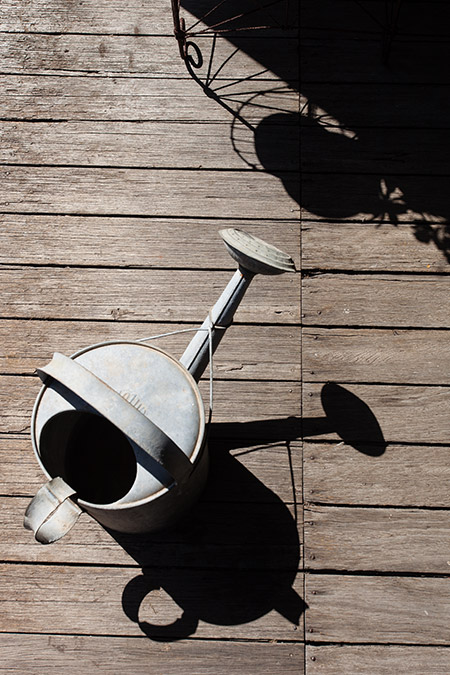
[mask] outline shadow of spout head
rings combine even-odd
[[[336,383],[328,383],[322,388],[321,397],[322,405],[331,428],[335,431],[346,444],[367,455],[374,456],[381,456],[386,449],[387,445],[380,426],[375,416],[367,404],[354,394]]]

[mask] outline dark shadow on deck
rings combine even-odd
[[[288,443],[298,439],[324,436],[332,437],[336,435],[347,445],[364,454],[375,457],[382,455],[386,451],[387,444],[378,420],[369,406],[359,397],[341,385],[334,382],[328,382],[321,388],[320,396],[324,415],[319,417],[302,418],[298,417],[293,417],[242,423],[223,423],[219,425],[215,425],[223,436],[230,439],[228,443],[230,448],[241,448],[246,446],[245,438],[249,438],[248,445],[253,445],[252,438],[264,438],[272,440],[281,440]]]
[[[268,85],[261,80],[259,93],[254,88],[260,74],[274,74],[292,89],[299,89],[293,63],[295,49],[290,56],[277,46],[274,27],[283,25],[283,12],[289,3],[290,13],[284,24],[292,27],[296,20],[292,13],[298,3],[281,2],[239,19],[231,19],[258,4],[228,0],[204,19],[218,30],[234,30],[223,34],[234,48],[249,55],[262,66],[246,78],[254,85],[245,98],[245,82],[228,83],[224,90],[219,78],[228,76],[226,68],[234,61],[212,64],[210,51],[203,54],[205,77],[197,71],[207,94],[234,113],[231,140],[236,151],[249,166],[259,166],[282,181],[289,195],[298,201],[312,219],[339,221],[353,220],[395,226],[401,221],[409,225],[417,241],[436,246],[450,262],[450,203],[447,186],[450,169],[450,96],[447,46],[450,34],[446,17],[446,3],[433,4],[433,11],[424,12],[422,4],[404,2],[399,15],[397,36],[387,35],[383,28],[385,3],[350,2],[338,3],[331,0],[304,0],[300,4],[302,58],[300,71],[302,104],[300,115],[302,184],[292,175],[299,146],[297,138],[299,117],[290,110],[267,110],[267,116],[243,132],[253,105],[265,106],[269,98]],[[199,18],[215,6],[217,0],[183,0],[182,7]],[[250,31],[241,30],[250,25],[270,25],[272,30]],[[386,36],[389,40],[389,60],[386,59]],[[251,136],[255,139],[253,151],[248,150]],[[210,79],[218,71],[217,79]]]
[[[201,34],[188,36],[188,56],[186,63],[189,73],[206,94],[229,112],[231,121],[230,138],[234,150],[249,167],[274,174],[281,180],[287,192],[295,201],[299,202],[299,136],[298,91],[298,2],[289,0],[255,2],[254,0],[227,0],[219,5],[215,0],[183,0],[181,14],[185,10],[198,17],[202,17],[211,30],[208,38]],[[237,79],[234,73],[239,54],[246,54],[259,63],[249,66],[250,70]],[[221,52],[211,33],[215,31],[226,38],[230,46],[228,51]],[[186,23],[192,24],[196,22],[189,18]],[[254,30],[255,26],[268,28]],[[280,80],[274,82],[274,75]]]
[[[123,593],[123,611],[150,639],[168,641],[184,638],[195,633],[199,621],[225,626],[249,623],[275,610],[296,627],[306,606],[292,586],[299,568],[300,546],[297,523],[290,510],[274,492],[269,489],[228,452],[234,443],[228,444],[226,440],[215,441],[220,425],[214,425],[210,446],[211,468],[207,489],[201,501],[172,529],[150,535],[127,535],[111,532],[112,537],[142,566],[142,573],[130,581]],[[181,609],[171,625],[158,625],[156,616],[140,611],[144,600],[151,592],[162,588]],[[169,551],[163,560],[157,549]],[[227,432],[233,431],[228,425]]]
[[[199,621],[222,626],[237,625],[254,621],[274,610],[295,626],[299,624],[306,605],[293,587],[300,563],[300,547],[297,518],[297,489],[294,480],[291,441],[304,437],[336,433],[347,443],[359,451],[372,456],[380,456],[386,446],[379,424],[368,406],[352,393],[334,383],[323,386],[321,396],[325,417],[302,420],[296,417],[244,423],[217,423],[211,425],[209,439],[211,468],[207,488],[200,502],[171,529],[149,535],[127,535],[110,531],[115,539],[142,568],[142,572],[127,584],[122,599],[124,612],[150,639],[164,641],[178,640],[195,634]],[[255,438],[285,443],[292,484],[292,503],[290,508],[242,464],[230,451],[255,445]],[[141,608],[148,595],[163,589],[180,609],[170,625],[159,625]]]

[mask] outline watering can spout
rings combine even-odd
[[[251,281],[256,274],[273,275],[288,272],[295,272],[295,266],[290,256],[263,241],[241,230],[230,228],[219,231],[229,253],[238,262],[238,268],[181,357],[180,361],[189,371],[197,382],[200,378],[210,361],[210,353],[216,349],[227,327],[232,323],[233,317]]]

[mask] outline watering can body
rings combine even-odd
[[[113,342],[92,346],[68,358],[56,353],[50,365],[38,371],[45,382],[36,401],[32,418],[32,442],[37,459],[48,478],[59,477],[72,488],[79,508],[88,512],[106,527],[123,532],[139,532],[155,530],[167,526],[196,499],[203,488],[207,473],[207,459],[203,402],[195,380],[179,361],[160,349],[139,342]],[[42,525],[41,537],[45,539],[50,526],[58,530],[65,527],[65,517],[56,509]]]
[[[276,274],[295,269],[290,258],[278,250],[236,229],[221,232],[230,254],[240,263],[238,269],[190,343],[179,361],[163,350],[139,341],[114,341],[90,346],[69,357],[56,353],[51,362],[37,371],[43,382],[32,416],[32,442],[37,459],[49,482],[39,490],[26,511],[24,523],[41,543],[51,543],[66,534],[84,509],[105,527],[121,532],[136,533],[154,531],[168,526],[180,517],[198,498],[206,482],[208,463],[203,402],[197,384],[255,273]]]

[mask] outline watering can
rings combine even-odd
[[[33,448],[38,461],[49,481],[39,489],[26,510],[24,524],[40,543],[52,543],[68,532],[84,509],[105,527],[119,532],[136,533],[156,531],[174,523],[198,498],[206,482],[208,463],[204,406],[197,384],[234,314],[251,281],[256,274],[276,274],[295,271],[293,260],[280,250],[249,234],[237,229],[226,229],[219,232],[230,254],[238,263],[238,268],[181,357],[179,361],[163,350],[140,341],[113,341],[92,345],[68,357],[56,352],[49,364],[37,370],[43,384],[34,406],[31,426]]]

